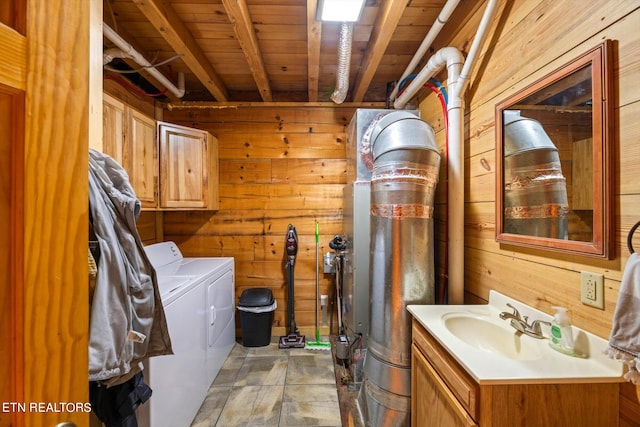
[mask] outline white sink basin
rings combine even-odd
[[[510,320],[500,319],[500,312],[513,312],[506,304],[511,305],[530,320],[553,320],[550,315],[497,292],[490,290],[489,303],[485,305],[409,305],[408,310],[413,316],[460,364],[479,384],[532,383],[536,384],[566,382],[577,383],[622,382],[623,365],[605,356],[602,351],[608,346],[606,340],[574,326],[573,335],[577,351],[582,357],[573,357],[554,350],[549,346],[547,339],[537,339],[518,332],[510,325]],[[543,327],[543,332],[548,335],[548,328]]]
[[[495,323],[479,316],[472,316],[464,314],[452,313],[443,316],[443,321],[446,328],[455,336],[466,344],[486,352],[496,355],[512,359],[525,360],[533,360],[541,358],[540,348],[532,342],[529,338],[510,327],[508,322],[501,324]]]

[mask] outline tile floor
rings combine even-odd
[[[209,390],[208,395],[190,427],[291,426],[320,426],[327,427],[342,426],[341,407],[333,360],[332,351],[296,349],[279,349],[276,340],[268,346],[249,348],[236,344]],[[353,425],[350,421],[344,425]]]

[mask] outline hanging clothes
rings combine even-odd
[[[136,221],[140,212],[140,203],[137,199],[124,169],[110,156],[91,149],[89,157],[89,197],[90,225],[98,243],[97,274],[91,306],[89,348],[89,381],[99,381],[102,385],[111,386],[127,382],[142,369],[142,359],[153,356],[172,354],[171,343],[158,287],[156,274],[146,255],[136,227]]]
[[[123,383],[109,387],[95,381],[90,383],[90,399],[92,410],[100,420],[107,427],[138,427],[137,418],[135,412],[139,405],[147,401],[152,396],[152,391],[150,387],[144,383],[143,372],[138,372],[129,380]]]

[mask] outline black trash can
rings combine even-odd
[[[243,347],[257,347],[270,345],[271,337],[271,330],[273,319],[273,314],[277,306],[277,304],[270,289],[262,288],[252,288],[244,291],[241,295],[237,307],[240,312]]]

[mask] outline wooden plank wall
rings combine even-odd
[[[574,324],[608,339],[625,264],[629,256],[626,241],[629,230],[640,218],[640,146],[638,142],[640,135],[640,87],[637,83],[640,72],[640,35],[636,30],[640,24],[640,3],[632,0],[595,0],[587,2],[543,0],[500,1],[500,18],[494,24],[489,46],[475,67],[466,100],[465,137],[465,296],[467,302],[479,303],[488,300],[489,289],[495,289],[549,313],[553,304],[567,306]],[[498,102],[596,45],[606,39],[614,40],[615,117],[614,220],[615,248],[610,261],[500,245],[495,240],[495,129],[494,108]],[[602,273],[605,278],[605,310],[600,310],[580,303],[580,270]],[[640,425],[637,389],[625,383],[621,397],[621,426]],[[439,130],[439,142],[444,145],[440,107],[435,97],[425,93],[426,98],[420,103],[423,116]],[[455,35],[452,45],[469,46],[483,8]],[[444,225],[444,194],[438,193],[437,224]],[[441,240],[437,247],[437,253],[443,254],[444,247],[442,227],[438,227]],[[640,248],[640,233],[636,233],[635,245]],[[442,274],[442,255],[436,269]]]
[[[310,108],[263,107],[257,108],[198,109],[165,111],[163,120],[207,130],[219,140],[220,192],[220,210],[216,212],[164,212],[164,239],[176,241],[186,256],[233,256],[236,263],[236,298],[247,288],[264,287],[272,289],[278,305],[274,318],[273,335],[285,334],[286,306],[285,237],[289,223],[295,225],[299,239],[299,248],[295,266],[295,293],[296,321],[302,333],[312,335],[315,328],[315,302],[316,264],[315,221],[320,223],[319,257],[320,268],[319,281],[321,294],[331,295],[332,276],[323,274],[322,255],[331,250],[328,245],[333,236],[342,232],[342,193],[346,180],[345,130],[354,112],[353,108]]]

